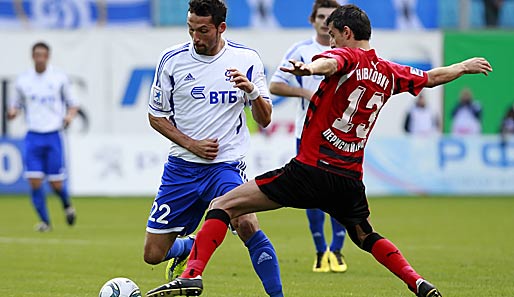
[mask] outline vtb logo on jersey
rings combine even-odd
[[[196,86],[192,88],[190,95],[195,99],[199,100],[208,98],[210,104],[235,104],[238,100],[237,91],[233,90],[227,91],[209,91],[207,97],[204,93],[206,86]]]

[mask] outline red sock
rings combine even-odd
[[[416,283],[417,278],[418,279],[422,277],[412,268],[408,262],[402,255],[398,249],[393,243],[386,239],[382,238],[375,242],[372,247],[371,252],[375,259],[387,268],[405,282],[411,289],[415,291],[417,290]]]
[[[187,267],[181,275],[184,278],[193,278],[202,274],[209,260],[216,249],[223,241],[226,235],[228,227],[221,219],[211,218],[206,220],[197,235],[191,251],[189,261],[188,259]]]

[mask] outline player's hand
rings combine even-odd
[[[312,75],[313,71],[309,68],[309,65],[304,63],[300,61],[297,61],[293,59],[288,60],[292,65],[292,67],[286,67],[282,66],[281,65],[280,70],[286,72],[291,73],[298,76],[305,76]]]
[[[15,119],[18,113],[19,112],[15,109],[9,109],[7,112],[7,119],[10,120]]]
[[[64,117],[63,121],[63,125],[64,129],[67,129],[71,123],[72,119],[73,118],[69,116],[65,116],[67,117]]]
[[[231,78],[230,79],[230,82],[233,82],[235,88],[238,88],[247,93],[249,93],[253,90],[254,86],[253,85],[248,79],[245,75],[235,68],[227,68],[227,77]]]
[[[482,73],[487,76],[489,73],[493,71],[492,67],[488,61],[484,58],[472,58],[462,62],[462,64],[465,68],[465,73],[468,74],[477,74]]]
[[[187,149],[189,150],[196,155],[202,158],[210,160],[214,160],[217,156],[219,148],[219,146],[218,139],[205,139],[203,140],[195,140],[193,144]]]

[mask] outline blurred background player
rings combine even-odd
[[[347,266],[341,253],[345,238],[346,229],[331,216],[332,234],[332,242],[328,250],[324,234],[325,213],[318,209],[307,209],[306,211],[310,229],[316,250],[316,255],[313,267],[313,272],[346,272]],[[298,104],[295,123],[295,133],[298,153],[304,120],[311,97],[318,88],[323,76],[294,76],[293,74],[281,71],[279,66],[271,79],[270,88],[270,93],[281,96],[294,97],[298,99]],[[325,20],[336,8],[340,6],[336,0],[316,0],[313,5],[312,11],[309,20],[316,32],[315,36],[307,40],[301,41],[290,47],[286,53],[281,63],[281,66],[289,66],[289,59],[310,62],[313,56],[322,52],[330,49],[330,38]]]
[[[48,64],[50,48],[45,42],[38,42],[32,46],[32,58],[34,62],[34,68],[22,73],[17,79],[15,85],[15,96],[9,103],[8,118],[13,119],[19,114],[20,110],[24,110],[28,131],[25,137],[25,175],[28,179],[30,184],[32,201],[40,220],[35,229],[41,232],[52,230],[47,207],[45,191],[42,185],[45,176],[53,190],[61,200],[66,216],[66,220],[69,225],[73,225],[75,221],[75,210],[72,205],[66,183],[65,148],[63,133],[63,129],[67,128],[77,113],[79,106],[77,99],[71,94],[69,78],[62,72]]]
[[[159,61],[151,91],[148,110],[150,125],[158,132],[171,141],[171,145],[168,161],[165,165],[160,187],[153,203],[147,225],[144,252],[144,261],[154,265],[170,259],[167,276],[180,272],[180,264],[185,262],[194,241],[193,237],[177,237],[191,234],[196,230],[211,200],[246,182],[244,157],[249,148],[250,137],[243,108],[249,103],[254,120],[263,128],[270,124],[272,107],[267,88],[263,64],[255,50],[222,38],[226,28],[226,6],[219,0],[190,0],[187,21],[191,41],[168,48],[163,52]],[[253,266],[269,296],[278,297],[283,296],[277,256],[271,242],[259,228],[256,215],[248,214],[232,222],[240,238],[248,249]]]
[[[482,130],[482,125],[481,121],[482,115],[482,108],[479,102],[473,98],[473,94],[469,88],[464,88],[460,94],[459,101],[453,110],[451,114],[452,118],[452,125],[451,130],[452,134],[459,135],[473,135],[480,134]]]
[[[370,45],[371,25],[367,14],[356,5],[343,5],[335,10],[326,20],[334,49],[315,55],[313,63],[291,60],[292,67],[282,67],[281,71],[287,71],[297,75],[321,75],[326,76],[311,100],[305,121],[300,153],[282,168],[265,173],[212,201],[204,223],[198,233],[186,269],[180,277],[169,283],[148,292],[146,296],[153,297],[162,296],[164,292],[180,295],[193,289],[200,293],[203,289],[202,274],[213,253],[222,243],[226,235],[230,220],[251,212],[277,209],[283,207],[291,207],[303,209],[320,208],[333,216],[347,228],[349,236],[358,247],[369,253],[380,263],[403,281],[413,293],[420,297],[441,297],[440,291],[415,271],[393,243],[376,232],[369,221],[370,212],[363,181],[363,162],[365,145],[381,109],[393,95],[408,92],[415,96],[425,87],[434,87],[454,80],[465,74],[487,74],[493,69],[488,61],[482,58],[473,58],[445,67],[437,67],[426,72],[418,69],[381,59]]]
[[[435,135],[440,132],[440,124],[438,118],[427,105],[425,97],[423,92],[421,92],[416,99],[414,104],[409,110],[406,116],[404,124],[404,130],[408,133],[414,135]]]

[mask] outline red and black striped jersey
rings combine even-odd
[[[336,73],[324,79],[316,92],[312,97],[304,124],[299,154],[296,158],[300,162],[355,179],[362,179],[362,167],[366,142],[382,107],[392,95],[405,92],[417,95],[427,83],[428,77],[427,73],[418,69],[398,64],[379,58],[373,49],[367,50],[356,48],[337,48],[322,53],[313,57],[313,61],[319,58],[334,58],[338,64]]]

